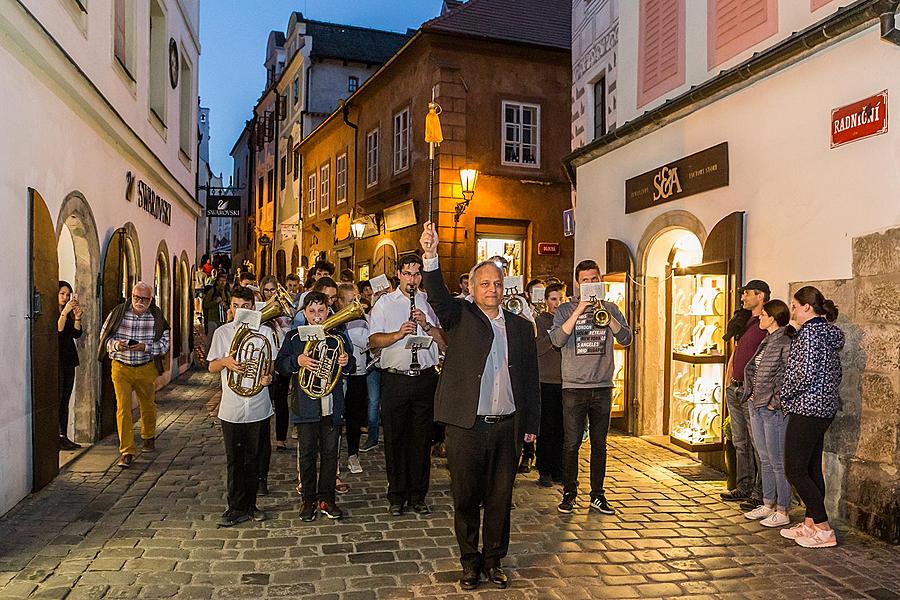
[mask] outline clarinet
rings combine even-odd
[[[412,357],[409,371],[417,374],[421,369],[421,364],[419,363],[417,354],[418,349],[414,344],[411,349]],[[415,304],[416,288],[414,285],[409,287],[410,309],[410,315],[409,320],[415,322],[413,312],[416,308]],[[418,325],[417,327],[417,333],[418,331]]]

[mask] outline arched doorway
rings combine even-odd
[[[692,215],[678,211],[660,216],[649,225],[638,249],[639,285],[641,335],[637,339],[638,349],[637,389],[640,400],[635,426],[637,435],[658,436],[667,436],[666,368],[669,361],[666,352],[667,332],[671,322],[667,302],[667,287],[672,275],[672,269],[675,265],[686,266],[703,262],[703,242],[707,235],[701,223]]]
[[[96,223],[90,207],[83,195],[78,192],[71,192],[63,201],[56,223],[57,246],[60,269],[60,278],[70,282],[84,311],[82,321],[82,335],[77,342],[80,360],[71,401],[69,437],[79,443],[90,443],[96,440],[100,364],[93,358],[98,343],[101,323],[100,300],[97,294],[96,275],[100,269],[100,244]]]
[[[31,390],[31,412],[32,491],[38,491],[48,484],[59,472],[58,434],[59,430],[58,399],[58,335],[56,324],[58,317],[58,270],[57,243],[53,222],[46,204],[37,191],[29,188],[27,199],[28,230],[29,282],[28,288],[31,292],[29,351]]]
[[[385,274],[388,278],[395,276],[397,256],[397,249],[393,241],[389,239],[384,239],[378,243],[374,252],[372,262],[372,270],[370,276],[375,276]]]
[[[275,263],[275,268],[276,278],[281,285],[285,285],[286,267],[286,255],[284,249],[280,249],[276,252]]]
[[[173,291],[172,296],[174,300],[173,314],[171,320],[171,347],[175,365],[174,369],[177,372],[180,365],[183,349],[182,339],[183,323],[182,314],[184,310],[184,302],[183,293],[186,283],[183,276],[179,258],[176,256],[173,257],[172,272],[174,273],[173,282]]]
[[[168,250],[166,242],[161,240],[157,250],[154,271],[154,300],[171,327],[172,323],[172,314],[173,304],[172,299],[170,270],[168,262]],[[170,350],[163,358],[164,373],[159,376],[164,380],[171,374],[171,357],[173,356],[170,330]]]
[[[128,298],[135,283],[140,280],[140,250],[136,228],[130,222],[111,232],[106,244],[106,250],[103,257],[102,282],[101,317],[103,322],[115,306],[124,302]],[[98,424],[99,428],[98,439],[116,432],[116,400],[111,378],[111,365],[108,359],[101,364],[101,388]]]
[[[191,288],[192,274],[186,251],[182,251],[181,258],[181,269],[183,285],[182,298],[181,322],[182,334],[182,358],[180,362],[181,365],[187,365],[190,360],[190,355],[193,349],[192,340],[192,331],[194,314],[193,309],[193,293]]]

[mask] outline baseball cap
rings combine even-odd
[[[759,280],[750,280],[739,290],[742,292],[749,290],[753,290],[762,292],[766,294],[770,294],[771,293],[769,285],[765,281]]]

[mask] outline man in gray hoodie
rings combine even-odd
[[[577,494],[578,460],[585,419],[589,418],[591,449],[591,508],[605,514],[615,514],[605,497],[604,484],[606,465],[606,443],[610,420],[614,365],[614,341],[623,347],[632,344],[633,334],[624,317],[614,303],[588,298],[582,295],[581,299],[563,304],[557,309],[549,335],[553,344],[562,350],[562,399],[564,434],[563,455],[563,500],[558,506],[559,513],[569,514],[573,511]],[[586,283],[600,282],[600,268],[594,260],[584,260],[575,267],[575,278],[579,288]],[[610,315],[609,324],[602,326],[594,324],[594,313],[599,302]]]

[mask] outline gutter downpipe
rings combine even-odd
[[[344,124],[352,129],[354,133],[354,151],[353,155],[354,159],[353,184],[353,213],[351,217],[351,227],[354,218],[356,217],[356,212],[358,201],[357,193],[358,177],[358,135],[359,131],[358,124],[351,123],[349,120],[349,105],[345,100],[341,100],[340,104],[342,111],[342,116]],[[354,252],[353,259],[354,271],[356,265],[355,240],[354,238]]]
[[[900,45],[900,32],[894,26],[894,15],[900,0],[861,0],[852,5],[839,10],[820,25],[815,25],[753,56],[744,62],[699,85],[630,121],[584,147],[563,157],[565,171],[573,187],[577,188],[576,160],[583,164],[601,155],[605,154],[715,101],[804,58],[814,49],[823,44],[835,43],[837,37],[863,30],[869,21],[878,18],[881,23],[881,37],[887,41]],[[585,158],[600,148],[605,151],[589,158]]]

